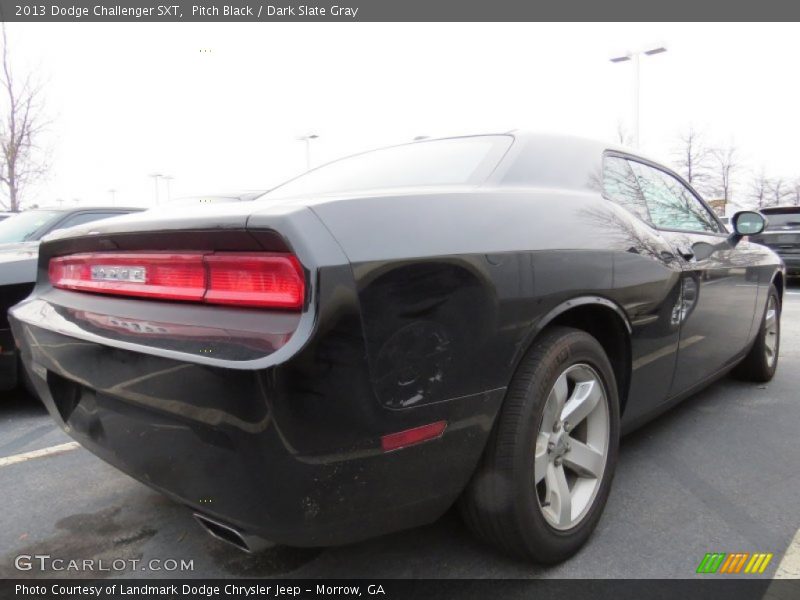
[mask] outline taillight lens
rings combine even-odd
[[[127,296],[270,308],[299,309],[304,305],[305,289],[302,267],[296,257],[286,254],[224,253],[187,252],[183,253],[145,253],[131,252],[78,254],[50,259],[49,278],[52,285],[57,288]]]
[[[79,254],[52,259],[49,264],[49,277],[52,285],[57,288],[141,297],[151,297],[171,300],[202,301],[206,288],[206,271],[201,253],[166,254],[157,253],[110,253],[106,254]]]
[[[234,254],[235,253],[205,256],[209,277],[205,300],[210,303],[283,308],[302,308],[304,294],[304,283],[301,266],[294,256],[260,255]]]

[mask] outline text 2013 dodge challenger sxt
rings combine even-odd
[[[682,178],[651,161],[599,143],[555,136],[500,134],[424,141],[361,154],[320,167],[250,202],[168,213],[141,213],[57,234],[41,246],[38,283],[32,295],[12,310],[11,321],[30,377],[55,420],[87,449],[141,481],[193,508],[212,533],[247,548],[264,539],[290,545],[331,545],[430,522],[458,501],[467,522],[480,536],[511,553],[543,562],[557,562],[576,552],[598,522],[607,499],[616,462],[619,436],[733,368],[750,380],[768,381],[776,370],[784,268],[774,252],[746,239],[764,228],[762,215],[739,212],[730,233]]]

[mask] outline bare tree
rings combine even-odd
[[[791,197],[792,201],[795,206],[800,206],[800,178],[798,178],[793,181],[791,192]]]
[[[765,207],[769,198],[770,192],[770,181],[763,168],[758,173],[754,174],[750,183],[749,198],[755,203],[756,208],[760,209]]]
[[[733,177],[738,167],[736,146],[730,145],[726,147],[713,149],[710,154],[713,165],[712,180],[711,184],[715,193],[727,203],[731,198],[733,183]]]
[[[768,191],[771,203],[775,206],[779,206],[788,202],[792,195],[792,188],[781,178],[776,178],[769,181]]]
[[[20,76],[12,69],[9,56],[7,31],[3,23],[2,30],[2,63],[0,73],[0,185],[4,186],[9,203],[0,202],[13,211],[18,211],[23,190],[30,184],[45,174],[47,167],[44,153],[39,143],[39,139],[47,124],[44,116],[43,93],[41,85],[35,81],[31,73]]]
[[[708,181],[709,175],[710,152],[703,142],[702,135],[691,126],[678,136],[679,142],[675,150],[676,163],[679,171],[688,182],[698,189],[703,188]]]

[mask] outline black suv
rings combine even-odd
[[[800,206],[782,206],[761,209],[760,212],[767,217],[768,223],[764,232],[756,236],[751,236],[751,241],[765,245],[774,250],[783,260],[786,266],[787,276],[800,276]]]

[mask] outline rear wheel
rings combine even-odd
[[[777,368],[780,345],[780,320],[781,312],[780,297],[775,286],[771,285],[769,291],[765,312],[761,322],[761,326],[751,349],[748,354],[736,368],[735,374],[743,379],[756,382],[767,382],[772,379]]]
[[[469,526],[482,538],[514,555],[544,563],[556,563],[574,554],[586,541],[599,520],[607,499],[617,458],[619,430],[619,407],[617,390],[612,368],[600,344],[589,334],[572,328],[554,327],[540,337],[524,358],[509,388],[504,405],[480,465],[460,503],[461,512]]]

